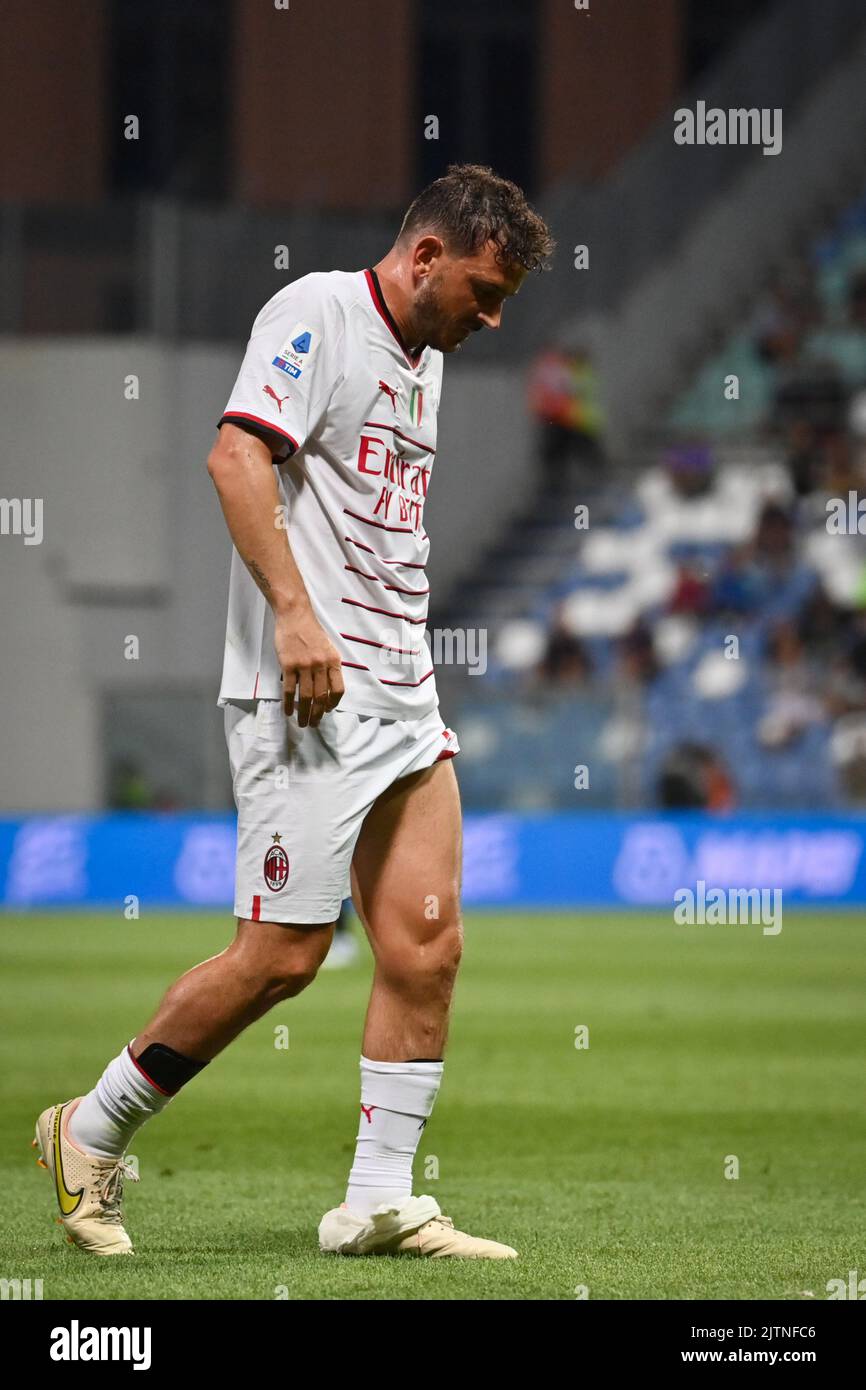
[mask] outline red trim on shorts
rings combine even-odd
[[[456,750],[443,750],[443,752],[437,757],[435,761],[439,761],[453,758],[456,754]]]
[[[253,895],[252,902],[251,920],[256,921],[261,920],[260,916],[261,910],[261,895]]]

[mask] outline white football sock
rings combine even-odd
[[[86,1152],[102,1157],[120,1158],[127,1148],[131,1138],[147,1119],[163,1110],[173,1097],[153,1086],[136,1065],[127,1047],[109,1064],[94,1089],[84,1096],[69,1119],[68,1134],[73,1143]]]
[[[436,1099],[444,1067],[443,1061],[387,1062],[373,1061],[360,1056],[361,1077],[361,1112],[354,1159],[346,1196],[346,1205],[359,1216],[366,1217],[379,1205],[401,1205],[412,1193],[412,1164],[421,1135]]]

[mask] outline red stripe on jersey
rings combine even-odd
[[[423,444],[418,440],[406,434],[398,427],[394,425],[381,422],[376,422],[368,420],[364,422],[364,427],[379,429],[390,431],[405,441],[411,443],[429,454],[434,455],[436,451],[432,448]]]
[[[371,520],[354,513],[348,509],[344,508],[344,513],[365,524],[385,531],[409,534],[415,534],[411,527],[405,527],[389,526],[383,523]]]
[[[435,673],[432,668],[421,680],[414,682],[407,682],[395,681],[379,678],[380,683],[394,685],[409,687],[416,687],[423,683]]]
[[[349,536],[345,536],[344,540],[348,542],[381,560],[385,564],[426,570],[426,565],[418,562],[408,562],[396,559],[388,559],[380,555],[370,547]]]
[[[404,614],[390,610],[386,610],[373,606],[362,603],[360,601],[346,597],[341,597],[341,602],[362,608],[368,611],[391,617],[399,618],[413,624],[425,623],[426,619],[422,618],[414,618]]]
[[[341,663],[342,666],[350,667],[354,669],[358,669],[366,671],[369,671],[370,668],[364,665],[343,660]]]
[[[424,596],[429,595],[430,589],[422,591],[417,591],[405,589],[391,584],[384,584],[385,589],[413,596]]]
[[[232,411],[224,414],[221,422],[237,419],[246,419],[259,424],[268,430],[288,440],[296,451],[300,447],[295,439],[286,431],[280,428],[271,421],[250,413],[237,411]]]
[[[350,572],[357,574],[366,579],[376,582],[382,582],[377,576],[368,574],[353,566],[348,564],[344,565],[344,569]]]
[[[396,648],[387,644],[353,635],[340,632],[340,636],[346,639],[383,649],[395,652],[417,656],[421,654],[420,649],[410,649]]]
[[[257,692],[259,680],[260,672],[257,671],[254,689],[253,696],[254,700],[257,696]]]

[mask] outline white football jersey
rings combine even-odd
[[[254,323],[241,369],[220,422],[264,426],[287,441],[276,464],[281,505],[274,524],[284,527],[315,614],[341,656],[346,691],[339,708],[390,719],[419,719],[438,705],[432,659],[425,635],[429,592],[426,572],[429,544],[422,517],[436,448],[436,426],[443,367],[442,353],[427,346],[413,359],[386,305],[374,270],[314,272],[288,285],[265,304]],[[234,699],[280,698],[281,673],[274,649],[274,613],[233,547],[225,650],[219,705]]]

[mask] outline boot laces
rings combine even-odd
[[[128,1178],[132,1181],[139,1182],[139,1176],[134,1167],[120,1159],[112,1166],[97,1190],[98,1199],[103,1209],[104,1219],[114,1224],[121,1224],[121,1204],[124,1178]]]

